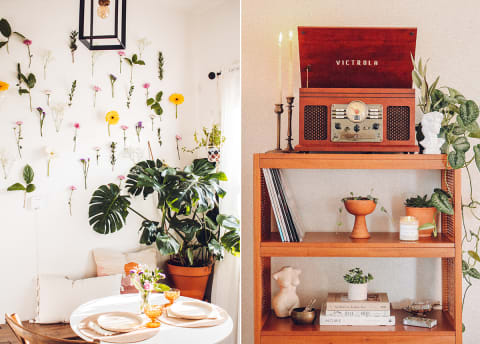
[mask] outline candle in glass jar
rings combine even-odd
[[[293,46],[293,33],[290,29],[289,34],[289,50],[288,71],[288,91],[287,96],[289,97],[293,97]]]
[[[278,61],[277,82],[277,92],[278,98],[276,104],[282,104],[282,41],[283,37],[282,33],[280,33],[278,39]]]
[[[400,240],[407,241],[414,241],[418,240],[418,230],[419,224],[418,226],[418,221],[415,217],[411,216],[404,216],[400,217]]]

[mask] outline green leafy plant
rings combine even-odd
[[[69,107],[71,107],[73,103],[73,98],[75,93],[77,82],[77,80],[74,80],[72,83],[70,93],[68,95],[69,99],[68,104]]]
[[[480,228],[478,224],[480,217],[476,212],[480,204],[475,198],[471,172],[470,168],[473,163],[480,172],[480,144],[472,145],[471,140],[480,138],[480,128],[477,121],[479,116],[479,108],[476,102],[469,100],[459,91],[450,87],[437,87],[439,77],[429,86],[427,79],[427,70],[426,63],[422,66],[421,60],[416,64],[412,57],[413,69],[412,74],[415,86],[421,91],[421,110],[425,113],[432,111],[437,111],[443,114],[443,119],[439,137],[444,138],[445,142],[441,149],[443,154],[447,154],[447,166],[455,169],[464,168],[467,176],[468,196],[467,201],[457,200],[461,202],[463,235],[461,244],[469,247],[463,249],[462,271],[464,280],[466,284],[462,301],[462,310],[465,305],[466,296],[474,280],[480,279],[480,274],[475,265],[480,263],[480,257],[478,253],[480,241]],[[469,229],[470,221],[466,221],[466,213],[470,213],[477,222],[476,229]],[[451,194],[449,189],[447,194]]]
[[[78,31],[74,30],[72,31],[71,32],[69,37],[70,43],[69,41],[69,46],[71,53],[72,59],[72,63],[75,63],[75,52],[78,48],[77,43]]]
[[[370,273],[366,274],[365,275],[361,269],[357,267],[358,268],[351,269],[344,275],[344,279],[347,283],[354,284],[364,284],[374,279],[372,275]]]
[[[129,195],[122,195],[118,186],[113,183],[101,186],[94,192],[90,202],[89,214],[90,224],[95,231],[102,234],[112,233],[122,229],[131,210],[143,219],[139,230],[141,244],[151,245],[155,244],[162,255],[170,255],[170,263],[183,266],[205,266],[224,258],[224,250],[235,255],[239,254],[240,246],[239,221],[233,216],[218,214],[218,201],[226,195],[219,182],[227,179],[223,172],[215,172],[215,164],[205,159],[197,159],[183,169],[170,167],[158,160],[148,160],[140,162],[131,168],[127,178],[126,187]],[[149,219],[131,207],[131,199],[138,196],[145,198],[156,195],[158,200],[157,207],[159,211],[160,219]]]
[[[202,132],[203,136],[200,138],[196,131],[194,133],[194,139],[196,146],[192,149],[187,149],[186,147],[182,147],[182,151],[192,153],[203,147],[220,147],[225,141],[225,137],[223,136],[218,124],[214,124],[210,130],[204,126]]]
[[[164,74],[164,60],[163,53],[160,51],[159,50],[158,57],[158,76],[159,80],[163,80]]]
[[[29,95],[29,101],[30,109],[31,113],[33,111],[32,104],[31,92],[32,90],[35,86],[36,82],[36,78],[34,74],[30,72],[27,76],[22,73],[20,63],[17,63],[17,79],[18,92],[20,95],[27,94]],[[26,88],[21,87],[23,86],[24,84]]]
[[[163,113],[163,109],[160,104],[160,102],[162,99],[163,95],[163,91],[159,91],[156,95],[155,98],[149,98],[146,100],[146,104],[148,107],[149,105],[151,109],[156,115],[161,116]]]
[[[24,202],[23,206],[25,209],[26,205],[26,197],[28,193],[30,193],[34,192],[36,188],[34,184],[32,183],[34,178],[34,172],[31,166],[27,164],[24,168],[23,171],[23,178],[26,184],[24,185],[18,182],[8,187],[7,191],[24,191]]]
[[[11,27],[9,23],[6,19],[2,18],[0,21],[0,33],[8,40],[4,41],[0,41],[0,48],[1,48],[6,45],[7,53],[9,53],[9,49],[8,45],[12,32],[12,31]]]
[[[127,64],[131,67],[130,80],[130,84],[134,83],[133,82],[133,70],[135,65],[145,65],[145,62],[142,60],[138,58],[137,54],[133,54],[131,58],[129,58],[125,57],[124,59]]]
[[[377,204],[378,200],[378,198],[376,198],[369,194],[366,196],[359,196],[361,195],[355,196],[356,195],[352,192],[350,192],[350,196],[343,198],[342,197],[342,202],[344,202],[348,200],[370,200]]]

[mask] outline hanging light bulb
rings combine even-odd
[[[110,4],[110,0],[99,0],[98,3],[97,14],[100,18],[105,19],[109,16],[110,12],[109,6]]]

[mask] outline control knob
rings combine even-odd
[[[379,123],[374,123],[372,126],[372,127],[374,130],[378,130],[379,128]]]

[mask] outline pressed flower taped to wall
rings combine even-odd
[[[43,76],[45,81],[47,78],[47,70],[48,66],[54,59],[53,53],[51,50],[47,50],[44,55],[43,58]]]
[[[69,187],[70,193],[70,194],[68,202],[69,212],[70,216],[72,216],[72,206],[73,192],[77,190],[76,186],[73,185]]]
[[[71,52],[72,62],[73,63],[75,63],[75,52],[78,48],[77,43],[78,31],[74,30],[72,31],[71,32],[69,37],[70,41],[69,46]]]
[[[96,153],[96,162],[97,166],[99,166],[100,150],[102,149],[99,147],[95,147],[94,149]]]
[[[114,98],[115,82],[117,81],[117,77],[115,75],[111,74],[110,73],[109,78],[111,85],[111,90],[112,98]]]
[[[80,161],[82,165],[82,169],[84,177],[84,185],[86,191],[87,189],[87,180],[90,164],[90,158],[81,158]]]
[[[22,128],[23,122],[21,121],[16,121],[16,126],[13,128],[16,141],[17,148],[20,159],[22,159],[22,152],[23,146],[22,148],[21,142],[23,139],[22,132]]]
[[[111,136],[110,127],[112,125],[116,125],[119,121],[120,117],[117,111],[111,111],[107,113],[105,119],[108,124],[108,135]]]
[[[32,72],[27,75],[23,74],[21,70],[21,66],[20,63],[17,63],[17,81],[18,91],[19,95],[28,94],[29,98],[29,101],[30,111],[33,112],[32,101],[31,93],[33,88],[34,88],[37,80],[35,76]]]
[[[93,103],[95,109],[96,106],[96,101],[97,93],[101,91],[101,88],[99,86],[95,85],[93,87],[94,94],[94,98]]]
[[[48,147],[46,148],[47,160],[47,177],[51,176],[50,175],[51,165],[52,160],[56,159],[58,155],[55,149],[51,148],[52,147]]]
[[[143,128],[143,124],[140,120],[139,123],[138,121],[135,127],[136,132],[138,141],[140,144],[140,137],[141,131],[142,131],[144,127]]]
[[[127,148],[126,142],[127,140],[126,131],[128,130],[128,126],[124,125],[122,125],[121,128],[123,132],[123,138],[124,146],[124,150],[128,149]]]
[[[176,120],[178,117],[178,105],[181,105],[184,101],[184,97],[183,95],[178,93],[174,93],[169,97],[169,101],[175,105],[176,109]]]
[[[29,60],[29,66],[28,64],[29,69],[31,67],[31,63],[33,55],[31,53],[30,47],[32,43],[32,41],[28,39],[24,39],[23,42],[23,43],[27,48],[27,52]]]
[[[5,82],[1,81],[0,82],[0,92],[7,91],[9,88],[9,84]]]
[[[125,56],[125,52],[123,51],[118,51],[117,53],[119,57],[119,74],[123,73],[122,72],[122,67],[123,57]]]
[[[34,192],[36,188],[34,184],[33,183],[34,176],[34,172],[31,166],[27,164],[24,168],[23,171],[23,178],[25,182],[25,185],[18,183],[18,182],[14,184],[7,188],[7,191],[24,191],[24,196],[23,207],[26,208],[26,198],[28,193],[30,193]]]
[[[40,107],[37,107],[37,112],[39,113],[40,131],[40,136],[43,137],[43,128],[44,122],[46,115],[45,111]]]
[[[73,140],[74,144],[73,148],[73,152],[76,152],[77,141],[77,137],[78,131],[80,128],[80,124],[78,123],[74,123],[74,133]]]

